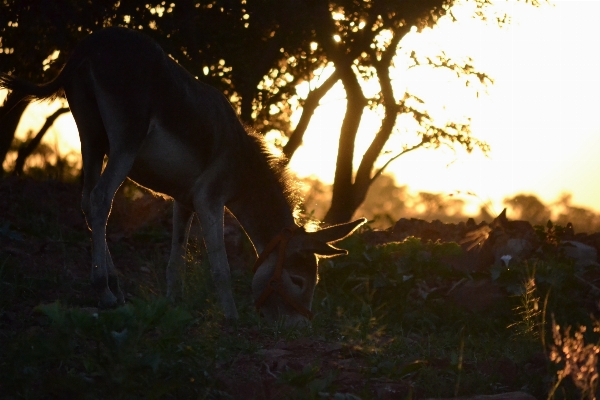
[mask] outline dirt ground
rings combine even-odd
[[[36,306],[58,301],[73,307],[80,307],[95,312],[96,301],[90,294],[88,283],[90,257],[90,243],[86,224],[80,209],[80,185],[76,183],[44,182],[15,178],[0,179],[0,264],[10,259],[11,264],[20,266],[18,271],[11,270],[11,282],[24,282],[17,291],[3,291],[0,312],[0,337],[8,337],[10,332],[27,336],[48,329],[48,319],[34,310]],[[281,384],[281,374],[291,370],[310,376],[318,398],[353,399],[361,397],[383,399],[422,398],[422,394],[413,385],[410,379],[390,379],[376,373],[359,347],[318,336],[303,337],[290,340],[270,338],[261,334],[258,328],[239,328],[235,330],[223,324],[223,334],[259,341],[259,350],[250,354],[239,354],[231,360],[215,365],[218,384],[230,398],[255,398],[276,399],[290,397],[299,397],[293,384]],[[160,281],[153,266],[140,264],[140,252],[157,255],[166,262],[170,245],[170,202],[147,195],[132,208],[127,196],[137,196],[135,191],[121,190],[116,200],[109,224],[107,239],[120,272],[126,297],[133,298],[139,293],[141,282],[145,289],[161,294]],[[505,359],[473,364],[465,363],[464,369],[488,370],[499,375],[500,383],[509,391],[514,388],[518,368],[509,360]],[[533,371],[546,369],[546,360],[542,354],[539,359],[532,359],[529,368]],[[426,360],[430,367],[448,368],[449,360]],[[422,366],[420,360],[403,366],[408,376]],[[319,379],[326,385],[336,388],[336,393],[319,393]],[[512,399],[532,399],[523,393],[514,393]],[[378,340],[387,341],[394,339],[384,335]],[[233,240],[232,247],[241,246]],[[415,343],[423,338],[414,337]]]

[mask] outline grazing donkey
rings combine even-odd
[[[5,74],[0,76],[0,87],[8,89],[25,100],[51,99],[64,92],[77,125],[81,142],[84,178],[82,206],[91,235],[93,248],[91,282],[99,298],[99,307],[111,307],[125,302],[105,238],[107,221],[115,193],[127,176],[143,187],[171,196],[174,200],[172,248],[167,268],[167,295],[174,300],[181,290],[180,275],[184,262],[189,230],[194,211],[198,215],[217,294],[227,319],[236,320],[238,315],[232,294],[229,268],[223,236],[223,222],[225,206],[236,216],[260,255],[255,267],[252,289],[256,306],[269,321],[285,317],[288,324],[306,323],[312,316],[310,309],[317,278],[316,255],[329,257],[347,253],[330,245],[352,233],[364,220],[359,220],[310,233],[295,225],[293,214],[294,206],[286,171],[267,150],[260,138],[246,131],[226,98],[216,89],[200,82],[165,54],[158,44],[138,32],[120,28],[108,28],[88,36],[75,50],[59,75],[51,82],[41,85],[32,84]],[[109,158],[103,170],[103,162],[105,155]]]

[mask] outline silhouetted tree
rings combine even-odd
[[[41,141],[56,119],[61,115],[69,112],[69,109],[65,107],[61,107],[52,114],[47,117],[46,121],[35,137],[26,143],[25,143],[19,148],[17,157],[13,173],[19,175],[23,173],[24,168],[26,159],[33,153],[35,149],[41,142]]]
[[[66,62],[68,51],[73,49],[76,44],[92,30],[106,26],[108,10],[115,5],[116,1],[83,2],[61,0],[8,0],[0,3],[0,72],[17,72],[20,77],[37,82],[47,81],[56,75],[59,67]],[[16,104],[10,93],[0,108],[0,167],[13,141],[15,130],[28,103],[23,102]],[[54,53],[58,50],[59,54]]]
[[[511,198],[504,199],[504,203],[512,208],[518,214],[510,219],[518,219],[527,221],[534,225],[546,226],[547,222],[550,220],[556,224],[565,227],[568,223],[572,223],[576,232],[596,232],[600,230],[600,215],[592,210],[583,207],[579,207],[572,204],[572,194],[565,193],[561,195],[557,201],[549,204],[544,204],[537,196],[528,194],[518,194]]]
[[[0,70],[39,82],[51,79],[66,61],[70,52],[83,37],[103,27],[117,25],[142,30],[159,42],[166,52],[192,73],[223,91],[238,110],[242,120],[263,133],[274,128],[290,138],[282,150],[289,159],[300,145],[309,122],[321,98],[339,81],[343,83],[347,98],[346,113],[341,127],[331,208],[325,218],[329,222],[347,221],[364,200],[370,186],[393,160],[420,147],[460,146],[471,152],[475,147],[487,152],[488,146],[470,135],[469,120],[436,124],[427,112],[424,102],[410,93],[394,93],[389,70],[403,38],[413,29],[419,32],[434,25],[440,16],[451,13],[454,0],[382,0],[354,1],[283,0],[276,2],[236,0],[215,0],[208,2],[185,0],[160,1],[74,0],[5,0],[0,6]],[[484,73],[475,69],[470,60],[454,61],[443,53],[436,57],[424,57],[412,52],[403,56],[411,60],[413,66],[424,65],[450,69],[471,83],[485,83],[490,80]],[[385,112],[382,122],[355,173],[353,158],[357,131],[366,107],[379,107]],[[417,124],[418,143],[400,148],[386,160],[382,168],[374,168],[401,115],[412,118]],[[312,79],[316,71],[330,64],[336,71],[298,103],[302,110],[300,121],[293,130],[289,118],[298,100],[296,89],[298,83]],[[6,152],[22,110],[11,105],[9,95],[0,115],[12,108],[13,116],[0,123],[0,160],[4,159]],[[366,79],[378,82],[380,91],[372,98],[366,97],[361,81]],[[485,18],[489,0],[470,0],[477,5],[474,17]]]
[[[590,233],[600,231],[600,215],[592,210],[572,205],[572,194],[565,193],[555,202],[550,205],[551,208],[555,210],[556,222],[558,225],[565,226],[569,223],[572,223],[576,233],[585,232]]]
[[[488,145],[471,136],[469,121],[454,120],[441,125],[431,118],[423,101],[408,92],[396,94],[391,81],[390,70],[396,57],[404,57],[412,61],[412,66],[423,65],[450,69],[466,80],[467,86],[477,83],[484,84],[491,81],[487,75],[474,67],[470,60],[454,61],[443,53],[435,57],[423,57],[413,51],[407,54],[398,51],[403,38],[413,30],[419,32],[428,27],[433,27],[441,16],[448,13],[452,19],[451,7],[455,1],[433,0],[407,1],[374,0],[368,1],[339,0],[334,2],[321,2],[315,6],[314,19],[316,36],[326,55],[327,59],[333,63],[346,92],[346,113],[341,127],[331,207],[324,219],[328,222],[335,223],[349,220],[363,201],[371,185],[392,161],[405,154],[421,147],[437,148],[443,145],[463,148],[470,152],[477,147],[486,153],[489,149]],[[364,110],[368,107],[379,107],[383,109],[384,115],[381,124],[355,172],[353,162],[356,138]],[[380,169],[374,168],[384,147],[401,117],[408,117],[417,123],[417,144],[406,145],[388,158]],[[372,98],[367,97],[360,80],[368,80],[379,83],[379,92]],[[486,9],[492,3],[485,0],[477,0],[473,17],[486,19],[487,15]],[[503,16],[498,19],[499,23],[505,21]]]
[[[312,78],[314,71],[327,63],[319,51],[311,49],[312,37],[306,21],[310,16],[302,0],[283,0],[277,3],[222,0],[204,2],[178,0],[171,3],[133,0],[124,1],[110,0],[98,1],[42,0],[36,1],[8,0],[0,4],[0,69],[37,82],[47,81],[54,77],[78,42],[90,33],[108,26],[122,26],[140,30],[157,40],[165,51],[192,73],[220,89],[239,111],[242,121],[261,130],[275,128],[289,134],[289,99],[295,95],[295,87],[298,82]],[[3,118],[0,128],[0,162],[4,159],[14,135],[14,131],[26,104],[21,104],[15,109],[10,94],[0,112],[0,117],[11,109],[12,119]],[[311,115],[329,85],[322,88],[306,98],[306,116]],[[279,112],[273,113],[272,106],[282,108]],[[300,123],[299,130],[305,129],[308,123]]]

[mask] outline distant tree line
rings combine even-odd
[[[469,194],[414,192],[407,186],[399,186],[391,175],[383,174],[372,186],[366,199],[355,214],[371,219],[373,227],[384,229],[388,228],[401,218],[415,218],[431,221],[436,219],[446,223],[458,223],[472,217],[478,222],[482,221],[491,222],[501,210],[494,209],[490,204],[473,193]],[[600,214],[592,210],[572,205],[572,195],[564,194],[555,202],[544,204],[537,196],[530,194],[518,194],[507,198],[503,202],[508,209],[508,217],[512,220],[523,220],[535,225],[545,226],[549,220],[558,225],[565,226],[571,221],[576,232],[600,232]],[[331,187],[313,178],[308,178],[303,181],[305,186],[305,211],[318,219],[322,217],[328,208],[328,204],[331,200]],[[466,215],[465,208],[467,201],[479,204],[479,215]]]
[[[506,198],[505,203],[513,212],[513,219],[519,219],[528,221],[535,225],[546,225],[549,219],[554,223],[565,227],[569,222],[573,224],[576,233],[583,232],[591,233],[600,231],[600,215],[592,210],[576,206],[572,204],[572,194],[565,193],[559,197],[559,199],[549,204],[545,204],[534,195],[528,194],[519,194],[511,198]]]

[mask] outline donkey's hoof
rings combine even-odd
[[[124,295],[120,290],[117,295],[117,306],[121,306],[125,304],[125,299]]]
[[[106,291],[101,297],[98,306],[99,309],[107,309],[114,308],[118,305],[117,298],[112,292],[108,291]]]
[[[166,297],[170,302],[173,305],[175,305],[179,303],[183,300],[183,297],[181,293],[176,294],[174,291],[167,291]]]
[[[228,320],[226,319],[222,327],[226,333],[227,332],[229,334],[233,334],[237,332],[238,332],[238,321],[236,320]]]

